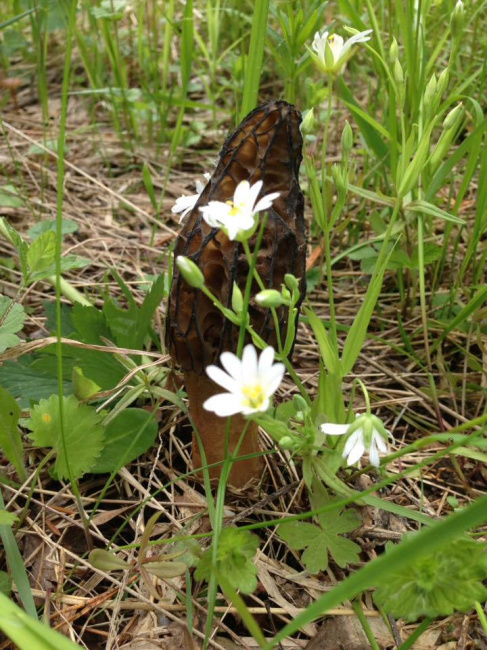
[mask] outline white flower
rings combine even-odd
[[[356,33],[345,41],[340,35],[335,34],[331,34],[325,29],[322,34],[316,32],[311,46],[312,50],[311,55],[319,67],[323,72],[335,74],[341,74],[347,61],[351,55],[351,48],[358,43],[363,43],[368,41],[373,30],[370,29],[365,31]]]
[[[196,189],[197,193],[193,195],[183,195],[177,199],[175,205],[172,207],[171,212],[176,214],[181,212],[180,220],[180,224],[187,213],[191,211],[201,194],[205,186],[205,184],[198,180],[196,182]],[[208,181],[211,177],[209,173],[205,173],[204,178]]]
[[[285,370],[283,363],[274,363],[274,350],[271,346],[264,349],[259,358],[253,345],[249,344],[244,348],[241,361],[235,354],[228,352],[222,353],[220,360],[225,371],[213,365],[206,368],[206,372],[213,381],[228,390],[230,392],[214,395],[204,402],[203,407],[207,410],[215,412],[219,416],[224,417],[240,413],[246,415],[261,411],[265,411],[269,408],[271,396],[275,393],[283,378]]]
[[[362,457],[365,452],[368,452],[371,466],[379,467],[380,463],[379,452],[386,454],[388,450],[386,440],[391,434],[384,426],[380,419],[372,414],[367,413],[356,417],[353,423],[344,425],[329,423],[321,425],[322,432],[327,435],[341,435],[350,434],[343,450],[343,457],[347,457],[347,461],[348,465],[353,465]]]
[[[256,223],[255,215],[259,212],[270,208],[274,200],[278,197],[280,193],[272,193],[263,197],[256,203],[263,184],[261,179],[251,186],[248,180],[243,180],[236,187],[233,199],[225,202],[217,201],[211,201],[205,206],[200,208],[204,219],[210,226],[222,228],[231,241],[237,238],[245,238],[249,236]]]

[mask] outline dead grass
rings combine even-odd
[[[28,449],[27,464],[30,480],[19,489],[4,485],[7,508],[23,520],[16,533],[38,606],[43,606],[50,625],[89,648],[198,648],[206,618],[205,587],[193,580],[191,591],[193,642],[187,633],[188,608],[185,579],[155,580],[151,591],[143,580],[93,569],[86,558],[90,547],[127,546],[121,554],[131,562],[148,519],[155,511],[161,514],[152,539],[166,541],[180,534],[206,534],[209,530],[204,493],[199,483],[182,477],[189,464],[189,428],[177,408],[165,403],[158,414],[160,425],[159,444],[115,477],[91,522],[87,541],[70,486],[53,481],[45,468],[36,473],[43,456],[38,449]],[[110,267],[116,268],[139,302],[144,298],[139,284],[145,274],[158,274],[167,262],[167,250],[179,228],[169,210],[180,193],[193,193],[195,175],[208,169],[210,156],[191,150],[184,158],[191,161],[191,172],[172,170],[160,221],[156,220],[143,185],[141,163],[149,164],[157,191],[162,188],[165,154],[146,149],[129,154],[104,118],[104,106],[96,107],[98,121],[95,129],[84,99],[72,97],[69,104],[67,169],[63,217],[76,220],[80,231],[66,237],[65,250],[90,258],[91,265],[67,277],[74,286],[101,305],[100,286],[115,296],[120,288],[106,273]],[[386,283],[369,339],[353,372],[367,384],[375,403],[375,411],[394,434],[394,450],[428,433],[445,431],[478,415],[486,399],[461,388],[466,379],[485,385],[485,379],[466,370],[458,358],[458,390],[453,392],[447,377],[435,376],[441,399],[435,404],[425,374],[414,360],[403,355],[396,294],[389,293]],[[43,130],[40,109],[27,88],[19,92],[19,111],[9,105],[4,113],[4,138],[0,148],[0,162],[4,177],[22,188],[26,207],[0,210],[22,233],[38,219],[56,218],[56,156],[28,153],[33,142],[42,147]],[[268,638],[347,573],[334,565],[318,578],[303,571],[298,554],[285,546],[271,527],[258,530],[262,542],[258,555],[259,589],[245,600]],[[451,512],[447,498],[454,495],[461,505],[485,491],[486,469],[474,461],[460,456],[447,457],[381,491],[381,497],[436,518]],[[267,470],[260,485],[249,491],[228,493],[225,524],[263,522],[309,508],[299,471],[285,451],[275,451],[266,457]],[[282,644],[284,648],[356,648],[364,647],[350,604],[328,613],[326,620],[308,625],[298,638]],[[418,524],[369,507],[362,508],[363,524],[353,537],[362,547],[362,563],[381,553],[387,540],[397,541]],[[413,648],[485,648],[476,615],[460,615],[436,622]],[[350,326],[368,284],[356,265],[344,260],[335,270],[338,323]],[[212,648],[256,648],[232,607],[221,596],[218,603]],[[42,301],[53,301],[53,288],[40,282],[29,290],[22,301],[29,313],[26,332],[34,342],[15,350],[14,355],[48,343]],[[320,359],[311,329],[301,323],[294,358],[295,369],[311,395],[316,395]],[[393,635],[379,616],[367,594],[362,603],[381,648],[394,648],[416,627],[391,621]],[[89,514],[105,485],[106,477],[86,476],[80,483],[84,508]],[[387,468],[393,474],[413,466],[441,448],[439,444],[402,458]],[[422,347],[421,315],[411,310],[402,314],[404,330]],[[481,353],[467,334],[453,333],[442,354],[455,356],[455,343],[466,344],[482,365]],[[1,269],[1,292],[13,297],[19,278],[18,271]],[[321,289],[310,296],[319,315],[327,316],[327,292]],[[377,479],[373,473],[354,477],[355,487],[368,488]],[[55,137],[59,106],[55,99],[50,102],[52,132]],[[164,304],[155,319],[163,342]],[[1,241],[0,257],[12,257],[12,249]],[[223,131],[211,143],[215,157],[224,135]],[[284,383],[278,398],[289,396],[294,386]],[[272,450],[271,441],[263,434],[263,449]],[[156,362],[166,363],[167,358],[156,353]],[[311,257],[318,242],[310,242]],[[343,245],[337,236],[336,251]],[[12,647],[5,640],[0,648]]]

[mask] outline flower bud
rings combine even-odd
[[[349,154],[353,147],[353,132],[350,125],[348,121],[346,121],[345,126],[342,132],[341,141],[341,146],[344,157],[348,157]]]
[[[339,165],[335,164],[332,167],[332,175],[339,194],[342,194],[346,192],[346,184],[342,173]]]
[[[294,446],[294,442],[292,438],[289,436],[283,436],[279,441],[279,443],[280,447],[286,450],[292,450]]]
[[[294,408],[298,411],[306,411],[308,408],[307,404],[302,395],[296,394],[293,398],[293,404]]]
[[[389,60],[391,64],[393,66],[398,58],[398,46],[397,42],[395,38],[394,37],[390,47],[389,54]]]
[[[316,121],[314,115],[314,107],[305,112],[300,128],[301,132],[305,134],[313,133]]]
[[[430,103],[436,95],[437,85],[435,74],[433,73],[425,89],[424,95],[424,99],[425,103]]]
[[[449,71],[447,67],[439,76],[437,84],[437,90],[438,98],[440,101],[442,97],[447,88],[449,80]]]
[[[464,6],[462,0],[458,0],[456,4],[451,17],[450,26],[451,33],[454,38],[458,38],[462,35],[463,31],[465,14]]]
[[[243,296],[241,291],[237,284],[234,281],[233,285],[232,300],[232,308],[236,314],[240,314],[243,309]]]
[[[292,291],[298,291],[299,293],[299,284],[297,278],[292,274],[287,273],[286,275],[285,273],[284,279],[286,286]]]
[[[198,289],[204,286],[205,282],[205,279],[203,274],[196,264],[188,258],[183,256],[178,256],[176,259],[176,264],[180,272],[185,280],[190,286]]]
[[[263,307],[276,308],[282,305],[283,301],[282,296],[280,292],[274,289],[269,289],[259,292],[255,297],[257,304]]]
[[[404,75],[402,67],[399,61],[400,60],[396,60],[394,64],[394,78],[397,85],[403,85],[404,83]]]
[[[443,122],[443,127],[445,131],[452,129],[456,125],[459,118],[463,113],[463,107],[462,103],[460,103],[448,113]]]

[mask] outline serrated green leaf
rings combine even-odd
[[[18,522],[18,517],[12,513],[8,512],[5,510],[0,510],[0,525],[5,525],[11,527],[17,520]]]
[[[23,306],[17,303],[12,304],[12,300],[5,296],[0,296],[0,353],[11,347],[16,345],[22,340],[15,334],[22,329],[26,316]],[[8,310],[7,318],[3,319]]]
[[[259,539],[249,531],[241,530],[234,528],[224,528],[220,537],[216,560],[216,569],[233,588],[238,589],[243,593],[252,593],[257,585],[257,566],[252,562],[259,545]],[[209,581],[212,573],[212,546],[201,557],[195,573],[196,579]]]
[[[18,422],[22,411],[13,396],[0,386],[0,447],[7,458],[14,466],[22,480],[25,480],[26,474],[22,458],[22,442],[18,428]]]
[[[56,244],[56,234],[52,231],[45,232],[29,246],[27,253],[27,262],[29,270],[29,279],[34,275],[43,271],[54,264]]]
[[[62,274],[71,270],[83,268],[91,263],[89,259],[78,256],[70,255],[61,258],[60,270]],[[54,262],[44,269],[31,274],[29,277],[29,282],[39,281],[49,277],[56,273],[56,266]]]
[[[110,473],[124,466],[141,455],[154,444],[158,429],[157,424],[152,413],[142,409],[131,408],[123,411],[108,424],[105,431],[105,446],[90,471],[94,473]]]
[[[32,409],[31,416],[26,425],[32,432],[31,437],[35,445],[42,447],[51,447],[56,451],[55,474],[59,479],[69,478],[68,469],[68,461],[73,477],[77,478],[89,471],[100,454],[104,444],[104,428],[101,424],[101,416],[91,407],[87,405],[81,405],[75,396],[63,397],[64,444],[61,435],[59,404],[59,397],[55,394],[48,400],[42,400]]]
[[[332,556],[337,565],[343,568],[349,564],[358,562],[359,558],[360,548],[357,544],[350,540],[341,536],[342,533],[350,532],[356,529],[360,523],[355,512],[351,510],[343,511],[334,510],[318,515],[319,526],[305,522],[290,522],[279,527],[279,536],[283,539],[293,548],[297,550],[305,549],[301,559],[308,570],[312,573],[318,573],[327,569],[328,565],[328,553]],[[313,481],[313,490],[310,496],[312,509],[317,510],[333,502],[320,482]]]

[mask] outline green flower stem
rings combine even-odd
[[[279,353],[282,353],[282,349],[283,350],[278,317],[277,313],[275,308],[271,308],[272,317],[273,317],[275,331],[276,333],[277,345]],[[263,291],[267,288],[264,284],[254,264],[253,271],[253,276],[259,286],[260,290]],[[253,259],[248,242],[246,240],[242,242],[244,250],[249,261],[249,268]]]
[[[325,258],[326,272],[328,293],[330,316],[330,335],[334,349],[338,354],[338,340],[336,324],[336,312],[334,302],[333,289],[332,260],[330,238],[330,225],[326,207],[325,198],[326,170],[326,159],[328,144],[329,129],[331,121],[331,116],[333,89],[333,77],[328,75],[327,82],[328,94],[327,103],[327,107],[323,140],[321,162],[322,168],[321,189],[324,215],[325,217],[325,226],[323,229],[323,254]],[[320,281],[322,271],[323,263],[320,263]]]
[[[227,422],[225,438],[225,456],[218,485],[214,514],[212,522],[213,535],[212,546],[212,564],[216,567],[219,541],[223,525],[224,506],[225,502],[226,488],[229,476],[236,457],[238,457],[238,453],[249,425],[250,421],[246,422],[234,451],[230,455],[228,452],[228,441],[230,433],[230,425],[231,419],[227,417]],[[208,615],[205,633],[206,639],[210,639],[213,620],[213,613],[216,600],[217,588],[218,585],[216,575],[212,573],[208,586]],[[211,490],[207,497],[211,499]]]
[[[242,313],[248,313],[250,301],[250,297],[252,282],[257,261],[257,256],[260,249],[267,220],[267,213],[265,213],[259,230],[253,254],[249,257],[249,272],[247,278],[244,295]],[[242,318],[237,348],[237,356],[241,358],[243,348],[245,339],[245,333],[246,329],[245,322]],[[244,250],[246,243],[248,248],[248,242],[243,242]]]
[[[360,622],[369,642],[370,646],[372,650],[380,650],[371,627],[367,618],[364,614],[360,600],[360,598],[357,598],[351,603],[356,615]]]
[[[366,387],[362,380],[359,378],[355,379],[360,385],[361,386],[364,397],[366,404],[367,414],[371,414],[371,408],[369,395]]]

